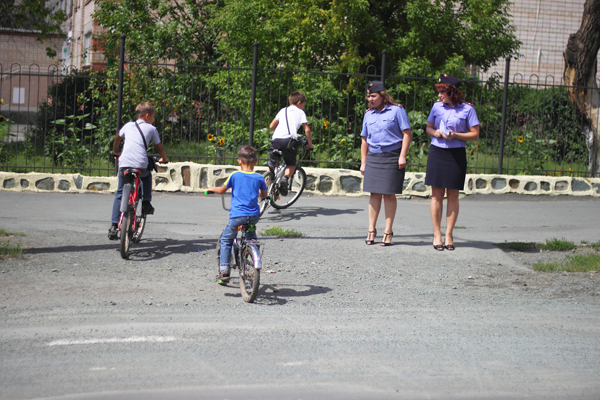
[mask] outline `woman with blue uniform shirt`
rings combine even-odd
[[[361,135],[361,161],[360,172],[364,175],[363,186],[363,191],[371,192],[368,210],[369,220],[368,233],[366,241],[366,245],[373,245],[377,233],[376,224],[383,198],[385,212],[385,228],[381,246],[387,246],[391,245],[393,233],[392,228],[397,206],[396,194],[402,194],[406,163],[406,158],[412,134],[407,114],[404,108],[400,105],[395,104],[391,96],[385,91],[384,84],[379,81],[372,81],[367,86],[367,99],[369,103],[369,109],[364,116]]]
[[[479,121],[474,106],[465,102],[463,93],[459,89],[461,81],[446,74],[442,74],[439,79],[439,83],[434,86],[440,100],[435,102],[429,115],[426,131],[428,135],[432,137],[428,158],[425,184],[432,186],[432,196],[430,210],[434,231],[433,246],[436,251],[454,250],[453,231],[459,212],[459,191],[464,189],[467,165],[465,146],[465,142],[478,140],[479,134]],[[447,196],[447,202],[445,242],[442,244],[441,227],[444,194]]]

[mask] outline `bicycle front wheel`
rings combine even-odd
[[[124,212],[122,220],[121,228],[120,249],[121,257],[126,260],[129,256],[129,251],[132,235],[132,217],[133,215],[129,209],[128,211]]]
[[[274,172],[268,171],[263,174],[267,188],[268,192],[268,197],[264,199],[259,199],[260,215],[262,215],[267,209],[270,202],[269,197],[275,196],[274,176]]]
[[[252,251],[249,245],[243,252],[239,269],[239,278],[242,297],[246,302],[252,303],[257,298],[260,282],[260,269],[255,268],[260,261],[255,259],[255,254],[259,254],[258,248],[254,251]]]
[[[273,197],[271,203],[275,208],[280,209],[284,209],[290,206],[296,202],[302,193],[305,187],[306,183],[306,173],[301,167],[297,167],[293,175],[288,181],[288,192],[287,196],[284,196],[280,193]]]

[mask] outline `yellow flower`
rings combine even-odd
[[[570,172],[572,172],[572,169],[570,168],[567,170]]]
[[[519,136],[518,141],[520,143],[522,143],[524,140],[523,136]]]
[[[329,125],[328,120],[327,122],[324,118],[323,122],[325,129],[328,129]]]
[[[343,146],[346,144],[346,139],[344,138],[340,140],[340,145]]]
[[[210,134],[209,134],[207,138],[209,141],[213,141],[214,139],[214,135]]]
[[[222,146],[224,144],[225,140],[226,139],[222,138],[218,140],[217,145],[218,146]]]
[[[0,105],[3,105],[4,103],[3,99],[0,99]]]

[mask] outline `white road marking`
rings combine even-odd
[[[159,343],[172,342],[177,340],[177,338],[170,336],[133,336],[135,337],[121,338],[91,339],[73,340],[56,340],[47,344],[50,346],[55,346],[78,345],[112,343],[138,343],[142,342]]]

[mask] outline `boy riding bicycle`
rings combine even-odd
[[[119,160],[118,188],[115,195],[112,212],[111,223],[108,233],[108,238],[115,241],[118,237],[118,228],[121,202],[124,180],[124,169],[133,168],[142,170],[141,180],[142,184],[142,212],[147,215],[155,212],[151,204],[152,194],[152,178],[151,171],[147,171],[148,161],[147,149],[145,143],[153,142],[161,158],[158,162],[163,164],[168,162],[166,153],[161,143],[157,129],[152,125],[155,119],[155,108],[150,102],[142,102],[136,106],[137,121],[126,123],[116,135],[113,145],[113,156]],[[119,145],[123,139],[126,139],[123,146],[123,151],[119,153]]]
[[[288,180],[294,172],[296,167],[297,146],[290,146],[290,141],[298,139],[297,130],[303,125],[308,142],[307,149],[313,150],[311,129],[308,125],[304,108],[307,102],[306,98],[301,92],[297,91],[290,94],[289,99],[290,106],[281,109],[271,123],[269,128],[274,131],[272,138],[270,153],[269,167],[272,172],[277,164],[277,154],[273,154],[273,150],[282,150],[284,160],[287,166],[282,180],[280,184],[280,192],[283,196],[287,196],[288,186]]]
[[[257,161],[256,149],[249,145],[243,145],[239,151],[237,160],[241,167],[241,171],[236,171],[231,174],[223,186],[207,188],[214,193],[224,194],[230,187],[232,189],[231,200],[231,206],[229,220],[220,238],[221,249],[220,254],[220,272],[217,278],[217,283],[226,284],[230,278],[230,270],[231,248],[238,231],[238,227],[245,224],[256,224],[260,218],[260,210],[258,202],[258,196],[263,199],[267,197],[267,188],[263,176],[253,171]],[[246,240],[252,240],[257,238],[255,229],[247,231]]]

